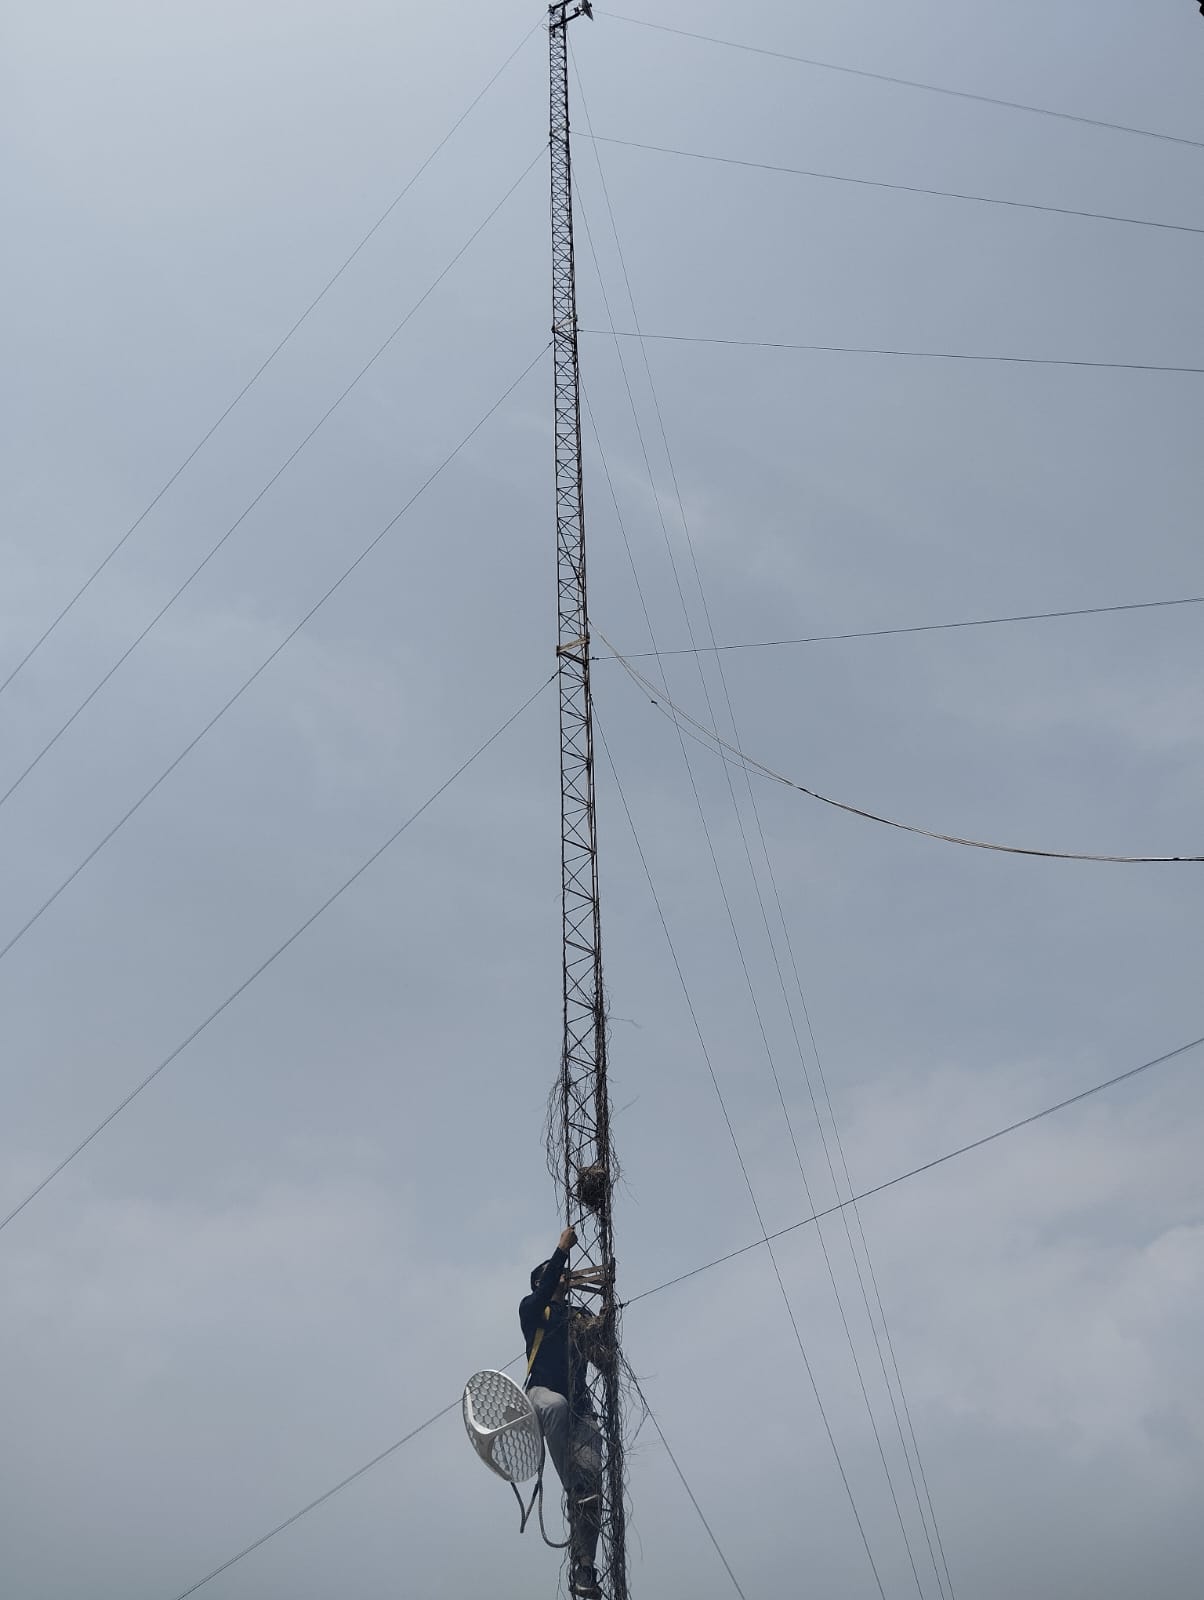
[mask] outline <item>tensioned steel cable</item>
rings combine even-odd
[[[956,835],[911,824],[835,799],[786,776],[745,753],[677,704],[661,689],[618,653],[598,628],[597,633],[636,684],[650,699],[654,707],[672,721],[680,720],[696,731],[702,742],[725,759],[729,758],[759,775],[835,809],[887,827],[936,841],[968,848],[1043,859],[1112,864],[1204,864],[1204,854],[1148,855],[1077,852],[1009,845]]]
[[[789,1225],[767,1237],[772,1242],[818,1222],[844,1208],[851,1207],[1078,1104],[1105,1091],[1171,1062],[1204,1045],[1204,1034],[1053,1104],[853,1195],[847,1200]],[[687,1281],[761,1247],[767,1240],[758,1239],[640,1293],[624,1303],[625,1308]]]
[[[461,1400],[457,1397],[314,1499],[234,1554],[177,1595],[173,1600],[186,1600],[228,1570],[395,1454],[399,1450],[460,1406]],[[717,1554],[741,1600],[746,1597],[709,1521],[687,1479],[641,1386],[632,1373],[631,1378],[642,1405],[658,1436]],[[505,1371],[521,1362],[525,1357],[519,1354],[498,1370]]]
[[[654,654],[659,658],[690,654],[703,654],[791,647],[826,642],[865,640],[1042,621],[1088,617],[1204,604],[1204,596],[1188,596],[1178,598],[976,618],[935,623],[819,634],[789,638],[758,640],[676,648],[662,648],[654,652],[628,651],[627,660],[637,660]],[[612,656],[594,655],[590,660],[607,662]]]
[[[796,342],[777,340],[697,336],[639,331],[582,328],[579,332],[584,335],[688,345],[836,354],[847,354],[899,359],[1059,368],[1071,368],[1192,375],[1204,375],[1204,366],[1013,355],[994,353],[925,350]]]
[[[400,333],[506,203],[544,155],[542,148],[485,217],[388,336],[234,521],[73,711],[0,797],[0,808],[4,805],[203,571],[284,473],[387,350]]]
[[[931,1494],[912,1420],[903,1380],[864,1229],[855,1213],[870,1280],[875,1291],[883,1332],[875,1322],[864,1275],[846,1213],[840,1215],[881,1373],[936,1582],[943,1600],[947,1584],[950,1600],[956,1597],[939,1527],[935,1505]],[[840,1192],[826,1130],[818,1105],[794,1010],[787,988],[775,934],[771,926],[757,870],[754,866],[740,807],[737,802],[728,763],[725,763],[725,774],[748,869],[771,953],[779,987],[829,1173],[837,1197]],[[740,742],[728,680],[719,653],[711,614],[654,379],[641,341],[644,366],[659,425],[664,450],[711,644],[709,653],[715,655],[733,739]],[[823,1231],[819,1232],[819,1241],[918,1593],[923,1593],[910,1538]],[[774,867],[748,768],[742,768],[762,855],[816,1064],[826,1095],[826,1081],[794,951]],[[815,1208],[807,1175],[770,1046],[762,1033],[778,1097],[809,1207]],[[684,594],[677,586],[692,647],[688,653],[694,655],[711,723],[716,720],[707,680],[700,663],[703,652],[700,650],[685,606]],[[904,1415],[906,1416],[911,1438],[910,1452],[886,1363],[883,1336],[889,1348]],[[629,280],[626,280],[633,318],[638,331],[638,316]],[[838,1146],[840,1135],[829,1095],[828,1105]],[[604,177],[599,159],[599,175],[609,203]],[[653,645],[664,683],[664,665]],[[920,1492],[920,1482],[924,1486],[927,1516]],[[622,261],[622,249],[615,229],[615,240]],[[751,992],[751,979],[745,966],[746,980]],[[941,1564],[937,1560],[937,1550],[941,1553]]]
[[[876,1296],[882,1322],[882,1335],[880,1335],[870,1307],[869,1294],[846,1213],[840,1213],[850,1251],[855,1267],[867,1318],[874,1337],[874,1343],[897,1432],[915,1497],[916,1509],[918,1510],[938,1587],[943,1596],[946,1583],[952,1597],[955,1592],[936,1512],[912,1420],[910,1408],[866,1236],[857,1211],[854,1212],[868,1270],[868,1274]],[[828,1141],[795,1020],[794,1011],[786,992],[784,977],[776,948],[776,940],[771,929],[754,867],[738,806],[736,805],[734,791],[731,791],[731,777],[728,763],[725,763],[725,771],[741,837],[787,1010],[797,1050],[834,1188],[839,1198],[840,1190]],[[695,557],[686,514],[664,426],[663,416],[661,416],[655,385],[647,358],[646,344],[635,308],[634,299],[631,300],[634,331],[629,336],[637,340],[643,356],[654,403],[661,428],[661,437],[673,477],[673,482],[688,547],[694,561],[694,570],[711,639],[711,647],[719,671],[725,697],[735,746],[738,747],[740,742],[721,655],[719,653],[703,585]],[[778,914],[794,974],[800,1001],[816,1058],[817,1069],[826,1092],[824,1073],[802,988],[801,979],[791,946],[791,941],[762,824],[748,766],[740,763],[748,787],[748,793],[773,894],[777,904]],[[771,171],[837,179],[839,175],[828,173],[805,172],[796,168],[787,168],[766,163],[728,162],[728,158],[713,158],[696,151],[670,149],[664,146],[652,146],[621,139],[607,139],[595,136],[592,126],[588,126],[588,111],[587,112],[587,131],[592,140],[596,156],[599,154],[599,146],[604,143],[655,150],[666,154],[675,154],[680,156],[690,156],[709,161],[709,159],[717,159],[726,164],[756,167]],[[708,711],[708,721],[713,728],[717,723],[705,675],[701,673],[701,656],[698,653],[698,646],[687,617],[687,631],[690,633],[690,652],[699,661],[700,676]],[[912,1451],[909,1448],[886,1363],[886,1356],[881,1342],[884,1335],[895,1374],[904,1415],[906,1417],[911,1440]],[[904,1525],[897,1499],[895,1497],[888,1466],[887,1475],[904,1539],[907,1545],[909,1559],[913,1558],[906,1527]],[[951,199],[976,200],[984,203],[994,203],[988,196],[957,194],[948,191],[939,191]],[[882,1442],[871,1410],[871,1422],[883,1464],[886,1467],[886,1459],[882,1449]],[[920,1485],[916,1482],[916,1471],[913,1469],[912,1452],[914,1452],[916,1468],[918,1468],[920,1482],[923,1484],[928,1516],[926,1517],[920,1493]],[[845,1327],[846,1335],[850,1336],[850,1348],[853,1349],[846,1316],[840,1303],[839,1291],[837,1290],[837,1301]],[[858,1377],[869,1408],[869,1399],[854,1349],[854,1361],[857,1364]],[[823,1240],[822,1230],[819,1236],[830,1276],[833,1270],[829,1261],[826,1242]],[[1093,213],[1099,219],[1109,221],[1136,221],[1137,220]],[[833,1129],[843,1162],[843,1150],[839,1130],[834,1120]],[[781,1102],[793,1143],[794,1135],[784,1100]],[[933,1547],[933,1538],[929,1531],[928,1518],[931,1518],[932,1534],[935,1535],[936,1547],[942,1560],[938,1566],[937,1554]],[[803,1171],[800,1158],[800,1173],[802,1173],[804,1186],[808,1188],[808,1203],[812,1204],[806,1175]],[[654,646],[654,654],[656,653],[662,680],[665,666]],[[1033,209],[1052,209],[1065,214],[1069,208],[1034,207]],[[613,318],[609,318],[612,334],[618,337]],[[912,1559],[912,1569],[918,1589],[919,1577]],[[616,245],[622,262],[622,250],[616,231]],[[599,167],[604,193],[606,188],[604,175]],[[844,1163],[845,1175],[848,1179],[847,1162]],[[958,359],[945,353],[945,359]],[[906,352],[914,356],[921,354],[919,352]],[[1018,204],[1014,202],[1000,202],[1008,205]],[[944,1578],[942,1579],[941,1566],[944,1565]],[[796,1159],[798,1157],[797,1143],[795,1142]],[[628,281],[628,292],[630,297],[631,287]],[[865,350],[856,353],[873,353]],[[831,1110],[830,1096],[828,1098],[829,1109]],[[1036,364],[1030,359],[1026,364]],[[911,191],[914,186],[905,186]],[[928,193],[936,193],[936,191],[924,191]],[[837,1288],[833,1277],[833,1287]],[[852,1192],[851,1182],[848,1190]],[[778,1090],[781,1099],[780,1084]],[[875,183],[875,187],[883,186]],[[1027,203],[1022,203],[1028,209]],[[905,352],[895,352],[897,355]],[[1058,362],[1065,365],[1067,362]],[[774,1072],[776,1082],[777,1074]]]
[[[39,650],[128,541],[308,319],[471,114],[540,26],[537,22],[527,32],[397,194],[254,372],[83,583],[0,683],[0,695]]]
[[[352,575],[388,534],[405,516],[521,384],[551,347],[545,346],[452,450],[447,454],[394,515],[223,704],[159,775],[127,809],[118,820],[0,948],[0,961],[5,957],[165,781],[185,760],[233,706]]]
[[[699,1043],[738,1162],[755,1211],[760,1222],[761,1215],[755,1193],[726,1105],[693,1004],[664,915],[629,809],[612,762],[612,769],[644,869],[660,920],[695,1029]],[[806,1372],[810,1380],[815,1400],[825,1427],[865,1550],[881,1594],[882,1587],[875,1562],[832,1429],[828,1419],[802,1339],[800,1330],[780,1273],[771,1251],[771,1259],[783,1300]],[[617,520],[632,570],[633,577],[655,654],[656,642],[642,584],[635,561],[629,536],[621,510],[607,459],[587,399],[586,408]],[[740,946],[739,936],[735,929],[723,879],[718,864],[708,822],[683,739],[680,742],[683,761],[708,846],[719,882],[720,889],[728,909],[739,950]],[[597,256],[585,212],[578,202],[599,279],[599,284],[609,315],[609,306]],[[651,468],[641,426],[628,379],[628,397],[631,404],[636,428],[645,456],[645,463],[651,476]],[[606,747],[604,732],[595,712],[595,727],[609,761],[609,751]],[[757,1004],[754,993],[753,999],[754,1009]],[[623,377],[627,380],[626,367]],[[656,497],[653,484],[654,502]]]
[[[1204,236],[1204,227],[1160,220],[1146,219],[1067,207],[865,178],[813,169],[808,169],[600,135],[592,135],[594,141],[638,150],[728,166],[824,181],[1007,208],[1048,213],[1124,225]]]
[[[698,1516],[732,1584],[741,1600],[748,1600],[719,1542],[709,1521],[687,1479],[675,1453],[667,1440],[664,1431],[639,1382],[632,1374],[628,1374],[644,1409],[658,1436],[680,1481]]]
[[[1204,149],[1204,140],[1134,126],[956,88],[854,67],[843,64],[695,32],[621,14],[608,10],[602,14],[608,19],[747,53],[778,59],[819,69],[916,90],[1155,140]]]
[[[937,1587],[943,1600],[947,1586],[950,1600],[956,1596],[903,1380],[864,1229],[856,1217],[870,1282],[873,1284],[883,1331],[874,1318],[866,1281],[847,1215],[841,1212],[841,1221]],[[717,665],[734,743],[740,744],[735,713],[722,658],[716,649],[717,641],[682,494],[601,162],[600,144],[623,142],[596,139],[586,106],[586,120],[615,237],[637,337],[714,657]],[[771,925],[757,869],[754,866],[743,816],[733,787],[729,763],[723,768],[742,846],[772,958],[799,1065],[809,1098],[834,1191],[839,1198],[840,1188],[778,949],[778,940]],[[923,1589],[912,1543],[823,1230],[819,1231],[819,1242],[917,1591],[923,1600]],[[787,922],[783,904],[749,769],[742,769],[770,887],[817,1066],[823,1083],[823,1070]],[[809,1207],[814,1208],[812,1193],[773,1054],[762,1023],[755,996],[752,997],[774,1083]],[[717,720],[680,582],[677,588],[711,724]],[[910,1430],[910,1449],[883,1348],[883,1337],[889,1349],[903,1411]],[[751,978],[741,951],[739,952],[751,995]],[[833,1131],[839,1144],[839,1130],[833,1116]],[[657,660],[664,681],[664,662]]]
[[[316,1509],[393,1455],[406,1444],[423,1433],[450,1412],[459,1408],[462,1401],[457,1397],[340,1481],[213,1569],[176,1596],[174,1600],[186,1600],[279,1534]]]
[[[649,889],[700,1048],[762,1236],[761,1242],[766,1245],[777,1284],[830,1446],[881,1600],[885,1600],[885,1593],[856,1499],[840,1453],[790,1299],[766,1228],[761,1209],[696,1012],[639,834],[600,722],[596,719],[595,724]]]
[[[851,1206],[1031,1125],[1135,1077],[1170,1062],[1204,1044],[1204,1035],[991,1133],[886,1181],[840,1204]],[[374,1468],[459,1406],[459,1396],[348,1475],[172,1599],[185,1600],[207,1584]],[[710,1271],[765,1244],[767,1239],[759,1239],[648,1289],[623,1303],[626,1308]],[[821,1216],[805,1218],[767,1237],[773,1241],[821,1220]],[[507,1363],[505,1370],[524,1358],[521,1354]]]
[[[695,786],[695,797],[698,804],[717,880],[766,1057],[808,1206],[814,1208],[809,1180],[785,1096],[776,1059],[768,1034],[728,892],[711,839],[700,797]],[[910,1535],[897,1492],[894,1479],[869,1391],[826,1239],[821,1230],[819,1242],[854,1369],[902,1538],[918,1595],[923,1600],[923,1590]],[[745,859],[771,952],[780,990],[787,1010],[801,1069],[810,1092],[811,1084],[794,1015],[787,992],[775,938],[770,924],[760,880],[754,866],[743,816],[736,795],[729,768],[725,764],[724,773]],[[646,379],[658,426],[661,445],[669,469],[672,486],[698,591],[711,639],[714,644],[714,632],[701,574],[696,557],[692,536],[664,418],[646,349],[641,342],[640,348]],[[593,140],[592,145],[600,183],[633,320],[638,330],[639,318],[632,285],[602,162],[598,140]],[[667,552],[684,620],[692,645],[697,643],[681,578],[662,514],[660,519]],[[746,772],[745,777],[775,895],[777,888],[750,780]],[[714,714],[709,685],[699,656],[695,656],[706,705],[714,721]],[[729,714],[735,736],[734,712],[721,658],[716,657]],[[593,129],[586,95],[582,84],[580,92],[587,133],[592,139]],[[931,1543],[918,1492],[916,1488],[916,1506],[931,1553]],[[868,1321],[878,1349],[877,1333],[863,1286],[863,1298]],[[914,1489],[915,1481],[900,1425],[899,1431],[900,1441]],[[892,1410],[895,1404],[883,1361],[882,1369]],[[848,1242],[860,1281],[861,1274],[850,1232]],[[933,1565],[938,1587],[943,1595],[940,1573],[933,1556]],[[614,327],[608,299],[606,305],[608,320]],[[652,490],[656,492],[649,467]],[[616,340],[616,351],[622,356]],[[814,1109],[815,1101],[813,1092],[811,1098]],[[660,662],[662,677],[665,668]],[[824,1134],[820,1122],[821,1140]],[[685,756],[684,742],[681,750]],[[818,1110],[815,1116],[819,1124]],[[778,895],[779,911],[781,903]]]
[[[842,1137],[810,1013],[802,987],[801,976],[781,901],[778,895],[779,914],[821,1086],[839,1157],[842,1171],[882,1327],[882,1332],[899,1393],[899,1397],[936,1543],[935,1553],[926,1521],[923,1529],[942,1597],[947,1586],[949,1600],[955,1600],[955,1592],[944,1543],[906,1389],[866,1231],[859,1206],[852,1200],[855,1190]],[[869,1306],[869,1297],[856,1253],[853,1249],[862,1296],[874,1330],[876,1348],[916,1500],[920,1505],[920,1494],[886,1366],[886,1359]],[[816,1116],[837,1200],[842,1196],[817,1106]],[[842,1221],[852,1250],[852,1239],[847,1210],[842,1212]],[[940,1575],[943,1566],[944,1585]],[[937,1566],[938,1551],[941,1565]]]
[[[492,746],[555,679],[554,675],[546,680],[435,789],[419,807],[284,940],[171,1051],[105,1115],[87,1135],[43,1177],[41,1181],[0,1221],[0,1231],[5,1228],[56,1178],[170,1065],[336,902],[448,788]]]
[[[857,1275],[862,1294],[866,1312],[871,1328],[874,1332],[875,1344],[879,1359],[884,1383],[886,1387],[898,1431],[900,1444],[907,1462],[907,1467],[916,1496],[917,1509],[924,1527],[924,1532],[928,1545],[938,1586],[943,1589],[941,1574],[933,1549],[932,1540],[929,1536],[928,1525],[920,1499],[920,1493],[912,1467],[911,1457],[908,1451],[908,1446],[904,1435],[902,1422],[895,1402],[895,1398],[886,1366],[886,1359],[870,1307],[868,1293],[857,1255],[847,1217],[842,1216],[851,1254],[857,1270]],[[779,981],[782,985],[783,992],[799,1052],[800,1063],[807,1080],[807,1085],[816,1119],[821,1135],[831,1177],[838,1196],[840,1191],[837,1183],[834,1165],[817,1103],[799,1038],[792,1009],[788,998],[785,992],[785,986],[781,967],[777,956],[776,943],[766,915],[764,902],[761,895],[760,888],[748,849],[748,845],[740,815],[733,791],[732,797],[742,840],[748,860],[749,867],[753,880],[770,944],[773,951],[775,964],[777,968]],[[600,137],[594,140],[594,146],[596,154],[600,144],[607,143],[648,150],[654,150],[660,153],[688,157],[705,160],[715,160],[725,164],[757,168],[763,170],[786,173],[799,176],[807,176],[838,181],[845,181],[844,175],[818,172],[807,169],[801,169],[757,162],[734,161],[726,157],[714,157],[701,152],[671,148],[659,145],[650,145],[622,139],[608,139]],[[994,197],[952,191],[921,189],[912,185],[886,185],[873,180],[854,179],[850,181],[859,183],[870,181],[873,187],[896,187],[909,192],[916,192],[941,196],[947,198],[990,204],[1000,204],[1012,207],[1020,207],[1027,209],[1050,211],[1060,214],[1087,216],[1087,212],[1072,211],[1069,207],[1033,205],[1027,202],[1018,202],[1007,200],[998,200]],[[740,763],[745,775],[745,780],[749,788],[749,797],[760,834],[765,857],[766,865],[778,904],[779,916],[781,916],[781,904],[774,879],[773,866],[767,850],[763,829],[760,824],[755,796],[753,792],[750,773],[747,765]],[[879,1293],[879,1308],[884,1320],[884,1332],[888,1342],[891,1346],[891,1354],[894,1365],[904,1409],[910,1426],[910,1411],[898,1366],[893,1349],[893,1343],[890,1339],[889,1328],[885,1321],[885,1314],[881,1304],[881,1298]],[[938,1546],[941,1551],[942,1562],[945,1566],[945,1581],[948,1582],[951,1595],[953,1591],[952,1581],[949,1572],[935,1512],[930,1493],[927,1493],[929,1515],[931,1515]],[[1144,224],[1145,219],[1138,219],[1095,212],[1090,214],[1093,218],[1110,222]],[[707,703],[709,726],[713,728],[717,723],[706,682],[705,675],[702,675],[702,684]],[[645,357],[645,365],[647,369],[647,355],[633,301],[632,305],[633,319],[635,323],[635,331],[632,336],[636,338]],[[865,1239],[864,1230],[860,1231],[871,1279],[877,1292],[876,1274],[874,1273],[872,1261],[868,1253],[868,1244]],[[922,1461],[919,1457],[918,1446],[915,1437],[914,1428],[911,1428],[912,1443],[915,1450],[921,1478],[927,1491],[927,1480]],[[722,669],[722,660],[716,649],[715,657],[720,670],[721,678],[724,678],[724,689],[727,700],[729,715],[732,715],[730,693],[727,692],[727,686]],[[1177,231],[1187,231],[1204,233],[1204,229],[1191,228],[1178,224],[1171,224],[1153,223],[1156,227],[1168,226]],[[672,459],[665,433],[663,418],[661,418],[661,428],[662,438],[672,471]],[[674,472],[674,484],[683,520],[685,523],[685,512]],[[701,579],[698,575],[697,566],[695,561],[695,573],[698,578],[700,593],[702,597],[704,611],[707,611],[705,592],[702,588]],[[687,617],[687,626],[691,636],[691,653],[697,657],[697,643],[689,626]],[[732,737],[735,742],[734,749],[739,747],[739,737],[733,720],[732,724],[733,732]],[[799,985],[799,998],[806,1013],[806,1001],[802,993],[800,980]],[[653,392],[654,404],[656,404],[655,387],[649,370],[648,380]],[[782,916],[783,931],[789,947],[789,931]],[[905,1528],[903,1528],[904,1538],[908,1545],[908,1553],[911,1557],[910,1542]],[[725,763],[725,772],[730,790],[731,786],[730,771]],[[712,627],[711,632],[711,642],[713,651],[717,643]],[[878,1441],[880,1453],[882,1449],[881,1441],[878,1437],[876,1423],[874,1427],[875,1437]],[[687,525],[686,530],[686,538],[693,555],[692,544],[689,537],[689,530]],[[789,1118],[783,1099],[783,1110],[787,1118],[787,1124],[789,1128]],[[616,236],[616,243],[622,261],[622,251]],[[799,977],[796,964],[795,969],[796,982]],[[593,129],[589,128],[589,135],[593,139]],[[896,1512],[899,1512],[897,1499],[895,1505]],[[847,1319],[845,1323],[846,1335],[848,1331]],[[827,1260],[826,1244],[823,1251]],[[657,658],[663,674],[663,665]],[[919,1579],[916,1573],[917,1588],[919,1586]],[[911,1566],[915,1574],[914,1559]],[[615,331],[612,318],[612,335]],[[804,1172],[803,1179],[805,1185],[807,1180]],[[605,180],[603,176],[603,187],[605,193]],[[900,1525],[902,1528],[902,1517],[900,1513]],[[838,1140],[840,1133],[835,1129]],[[864,1380],[861,1380],[864,1394]],[[861,1378],[860,1367],[857,1375]],[[822,1064],[818,1065],[822,1074]],[[808,1029],[811,1023],[808,1017]],[[829,1272],[831,1272],[831,1265],[829,1261]],[[839,1305],[839,1292],[837,1292],[838,1303]],[[868,1407],[868,1393],[866,1399]],[[914,351],[910,354],[919,354]],[[779,1098],[781,1093],[779,1085]],[[797,1143],[795,1147],[797,1156]],[[852,1346],[850,1335],[850,1348]],[[630,283],[628,289],[630,295]],[[817,1052],[817,1064],[819,1060]],[[873,1418],[871,1411],[871,1423]],[[883,1461],[885,1467],[885,1455]],[[841,1313],[843,1318],[843,1307]],[[793,1140],[793,1130],[791,1136]],[[808,1200],[810,1204],[810,1194]]]
[[[774,1270],[803,1364],[809,1378],[818,1408],[825,1425],[840,1475],[848,1496],[853,1515],[881,1595],[882,1586],[874,1556],[870,1547],[857,1504],[831,1427],[828,1421],[797,1321],[777,1265],[770,1252]],[[769,1049],[768,1041],[757,998],[751,980],[727,890],[719,864],[706,814],[680,730],[679,739],[683,761],[718,884],[728,915],[729,922],[745,976],[748,983],[751,1001],[765,1045]],[[685,609],[684,593],[681,584],[664,514],[656,488],[655,480],[647,445],[626,366],[621,350],[616,341],[616,349],[632,416],[669,561],[673,570],[682,604]],[[656,642],[641,583],[635,565],[630,544],[607,463],[599,441],[599,452],[632,569],[654,654],[656,650]],[[613,316],[584,203],[578,193],[577,203],[592,255],[600,289],[608,320],[613,324]],[[759,1207],[754,1190],[736,1144],[736,1150],[754,1208],[760,1217]],[[578,77],[579,90],[588,125],[588,111],[582,86]],[[724,1102],[712,1068],[711,1077],[722,1107]],[[615,235],[622,262],[622,255],[616,228]],[[700,1034],[700,1043],[706,1056],[706,1048]],[[668,939],[668,930],[662,916],[662,923]],[[678,974],[684,986],[684,977],[678,967]],[[734,1133],[729,1122],[729,1130],[735,1143]],[[614,226],[613,210],[611,210],[611,221]],[[776,1075],[771,1055],[770,1064]],[[855,1364],[857,1359],[855,1349],[853,1353]],[[625,277],[627,267],[622,263]],[[609,209],[609,195],[606,202]]]

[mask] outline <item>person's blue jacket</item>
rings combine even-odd
[[[575,1314],[562,1299],[554,1301],[552,1297],[567,1266],[568,1258],[565,1252],[557,1248],[549,1260],[535,1289],[520,1302],[519,1315],[529,1363],[534,1342],[540,1327],[545,1330],[525,1387],[544,1387],[569,1399],[570,1373],[569,1342],[571,1321]],[[574,1410],[579,1416],[591,1411],[585,1379],[584,1362],[578,1360],[573,1376]]]

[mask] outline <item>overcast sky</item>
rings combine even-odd
[[[285,940],[547,677],[554,666],[545,47],[538,4],[9,2],[3,52],[5,388],[0,673],[5,678],[169,478],[526,33],[520,52],[309,318],[0,697],[0,790],[10,787],[278,470],[518,179],[510,197],[363,378],[77,719],[0,806],[0,945],[9,942],[534,361],[536,365],[434,483],[0,962],[0,1213],[6,1214]],[[547,692],[0,1234],[3,1425],[0,1562],[5,1600],[168,1600],[458,1396],[467,1375],[518,1350],[517,1299],[561,1223],[542,1152],[542,1107],[559,1058],[560,955],[555,697]],[[958,849],[880,828],[759,781],[754,815],[744,778],[677,732],[612,662],[598,662],[599,811],[617,1137],[620,1288],[629,1298],[761,1236],[615,782],[619,777],[766,1227],[783,1228],[835,1197],[803,1067],[828,1115],[793,973],[797,969],[853,1183],[863,1190],[1204,1033],[1199,868],[1045,862]],[[596,135],[856,178],[1202,227],[1204,24],[1191,0],[833,5],[626,0],[644,18],[776,50],[1179,136],[1160,140],[849,76],[600,18],[574,27],[581,325],[693,337],[1203,367],[1200,235],[820,180],[588,141]],[[709,642],[687,531],[717,639],[741,642],[1204,595],[1200,375],[648,342],[587,334],[581,368],[615,498],[586,425],[593,622],[623,651],[652,648],[615,501],[659,649]],[[1204,1436],[1200,1051],[865,1202],[860,1211],[958,1600],[1181,1600],[1199,1587]],[[1200,605],[726,654],[726,683],[742,748],[811,788],[927,828],[1044,848],[1117,854],[1200,853],[1204,664]],[[764,1246],[629,1308],[626,1353],[748,1600],[791,1593],[859,1600],[878,1591]],[[208,1600],[553,1595],[559,1567],[469,1451],[456,1411],[206,1588]],[[784,1238],[774,1253],[887,1600],[916,1591],[893,1488],[926,1598],[940,1594],[843,1222]],[[654,1431],[631,1448],[633,1596],[735,1593]],[[724,682],[688,655],[665,659],[672,697],[730,733]]]

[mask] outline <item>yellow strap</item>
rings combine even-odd
[[[527,1379],[529,1379],[545,1333],[545,1327],[541,1326],[537,1331],[533,1343],[527,1369]],[[544,1317],[544,1322],[547,1323],[550,1317],[550,1306],[545,1308]]]

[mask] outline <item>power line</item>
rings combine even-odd
[[[542,157],[540,150],[374,353],[230,526],[85,697],[0,797],[2,807],[185,592],[369,371],[510,198]]]
[[[614,330],[613,337],[666,343],[820,353],[838,353],[893,358],[1051,367],[1057,367],[1196,375],[1204,374],[1204,366],[1028,356],[991,353],[923,350],[811,343],[647,332],[641,330]],[[582,328],[581,335],[611,337],[612,330]]]
[[[595,630],[632,679],[650,698],[654,707],[672,720],[682,719],[718,754],[764,777],[840,811],[901,831],[953,845],[1007,854],[1056,860],[1119,864],[1204,864],[1204,855],[1127,855],[1061,851],[1008,845],[949,834],[907,823],[834,799],[783,775],[747,754],[723,738],[718,732],[684,710],[614,650],[600,630]]]
[[[592,135],[596,141],[628,148],[729,166],[858,186],[1009,208],[1034,211],[1140,227],[1198,235],[1204,234],[1204,227],[997,197],[864,178],[812,169],[806,169],[600,135]]]
[[[1203,149],[1204,141],[983,94],[853,67],[847,65],[712,36],[607,11],[603,14],[610,19],[715,45],[893,85],[1047,117],[1102,129]]]
[[[858,1203],[1064,1110],[1106,1090],[1167,1063],[1204,1044],[1204,1035],[1172,1050],[921,1165],[911,1169],[823,1211],[730,1252],[646,1290],[625,1302],[626,1308],[690,1280],[843,1209]],[[173,1598],[186,1600],[203,1586],[340,1492],[459,1406],[459,1396],[339,1482]],[[512,1366],[521,1356],[512,1359],[506,1366]]]
[[[533,360],[454,448],[427,477],[404,504],[292,628],[160,774],[127,809],[118,820],[17,930],[0,949],[0,961],[4,958],[165,781],[183,762],[224,716],[365,560],[500,408],[534,368],[548,349],[546,345]]]
[[[0,695],[38,651],[123,547],[285,347],[382,226],[515,58],[539,26],[538,22],[527,32],[397,194],[217,418],[75,593],[0,683]]]
[[[657,650],[656,657],[779,648],[825,642],[863,640],[1040,621],[1085,617],[1200,604],[1204,603],[1204,595],[1169,599],[970,619],[909,626],[820,634],[790,638],[738,642]],[[627,660],[646,658],[654,652],[627,652]],[[612,660],[613,656],[594,656],[597,661]]]
[[[1203,1035],[1036,1112],[852,1196],[836,1205],[795,1222],[763,1239],[758,1239],[651,1288],[624,1303],[627,1307],[711,1270],[718,1266],[819,1221],[843,1209],[857,1204],[1080,1103],[1087,1099],[1174,1060],[1204,1044]]]
[[[295,942],[328,909],[377,861],[404,832],[506,731],[554,680],[550,678],[543,683],[439,785],[415,811],[280,944],[109,1112],[21,1201],[0,1223],[0,1231],[6,1227],[123,1111]]]

